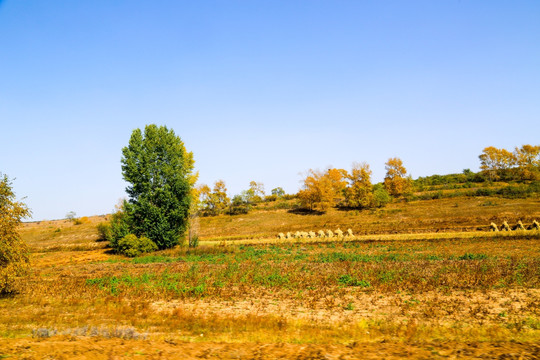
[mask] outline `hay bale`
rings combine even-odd
[[[501,231],[509,231],[511,230],[509,225],[508,225],[507,221],[504,221],[502,225],[501,226]]]
[[[531,230],[540,230],[540,225],[535,219],[529,228]]]
[[[490,225],[489,231],[496,232],[500,231],[499,230],[496,224],[492,222]]]
[[[302,237],[301,233],[299,231],[295,232],[294,237],[294,238],[298,239]]]
[[[514,230],[526,230],[522,222],[520,221],[518,221],[517,225],[512,229]]]
[[[318,232],[318,236],[321,238],[324,238],[326,236],[324,231],[323,230],[319,230]]]
[[[289,232],[287,232],[286,237],[288,239],[292,239],[293,237],[293,235]]]
[[[312,239],[317,237],[317,234],[315,232],[311,231],[308,233],[310,239],[311,237]]]
[[[277,237],[278,237],[278,239],[282,240],[286,238],[285,234],[283,233],[279,233]]]
[[[347,236],[352,238],[353,237],[354,237],[353,231],[350,229],[348,229],[347,232]]]
[[[343,238],[343,232],[338,228],[335,232],[336,236],[339,238]]]
[[[334,233],[330,230],[328,230],[326,234],[328,238],[332,238],[334,237]]]
[[[309,238],[309,233],[307,232],[301,232],[301,238],[305,238],[305,239]]]

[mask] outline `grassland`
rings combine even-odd
[[[105,217],[94,217],[79,226],[65,220],[25,224],[20,232],[32,251],[32,272],[21,280],[18,294],[0,299],[0,355],[11,358],[236,358],[285,358],[308,359],[339,358],[468,358],[540,357],[540,241],[539,232],[485,233],[490,222],[528,223],[540,217],[539,199],[453,198],[396,203],[374,211],[331,211],[326,214],[316,215],[263,206],[249,215],[200,218],[201,246],[195,249],[177,248],[131,259],[110,253],[104,242],[100,242],[95,227]],[[358,237],[351,241],[276,241],[277,232],[352,228]]]

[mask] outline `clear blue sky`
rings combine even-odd
[[[121,148],[126,145],[133,129],[153,122],[174,129],[194,155],[201,182],[211,184],[218,179],[226,180],[230,196],[247,188],[250,180],[262,181],[268,191],[279,185],[292,194],[300,188],[301,173],[311,168],[339,167],[349,169],[353,161],[370,163],[375,182],[384,178],[384,163],[389,157],[400,156],[413,177],[459,172],[466,168],[478,170],[478,156],[486,145],[512,149],[525,143],[538,144],[540,129],[540,1],[441,1],[314,1],[233,1],[112,1],[108,0],[76,1],[0,0],[0,171],[13,178],[17,197],[25,196],[36,220],[62,218],[73,209],[79,216],[109,213],[119,198],[125,196],[120,166]]]

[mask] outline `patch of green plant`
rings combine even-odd
[[[135,257],[145,253],[149,253],[158,249],[157,245],[151,240],[145,236],[139,237],[133,234],[129,234],[122,238],[123,239],[118,240],[117,249],[118,252],[125,255],[129,257]]]
[[[341,276],[337,279],[337,282],[341,285],[348,286],[369,287],[372,285],[367,281],[365,280],[360,280],[348,274],[346,274]]]
[[[131,263],[136,264],[142,264],[161,263],[169,263],[179,261],[180,259],[170,257],[166,256],[156,255],[150,255],[148,256],[136,257],[131,260]]]
[[[488,256],[484,254],[465,253],[465,254],[458,257],[459,260],[483,260],[488,258]]]
[[[253,279],[253,282],[264,286],[271,287],[282,287],[289,284],[289,276],[278,272],[274,272],[268,275],[262,275],[256,274]]]

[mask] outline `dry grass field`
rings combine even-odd
[[[390,204],[387,208],[370,211],[330,211],[322,216],[266,207],[246,215],[200,218],[201,245],[197,248],[177,248],[131,259],[111,253],[99,238],[95,227],[105,217],[93,217],[79,225],[64,220],[25,224],[20,232],[32,251],[32,273],[20,280],[19,293],[0,299],[0,359],[104,359],[136,358],[161,359],[274,359],[457,358],[540,359],[540,235],[537,230],[495,234],[485,232],[490,222],[528,223],[540,217],[540,200],[487,198],[443,199]],[[275,241],[277,232],[337,229],[353,229],[358,239],[317,241],[300,240]]]

